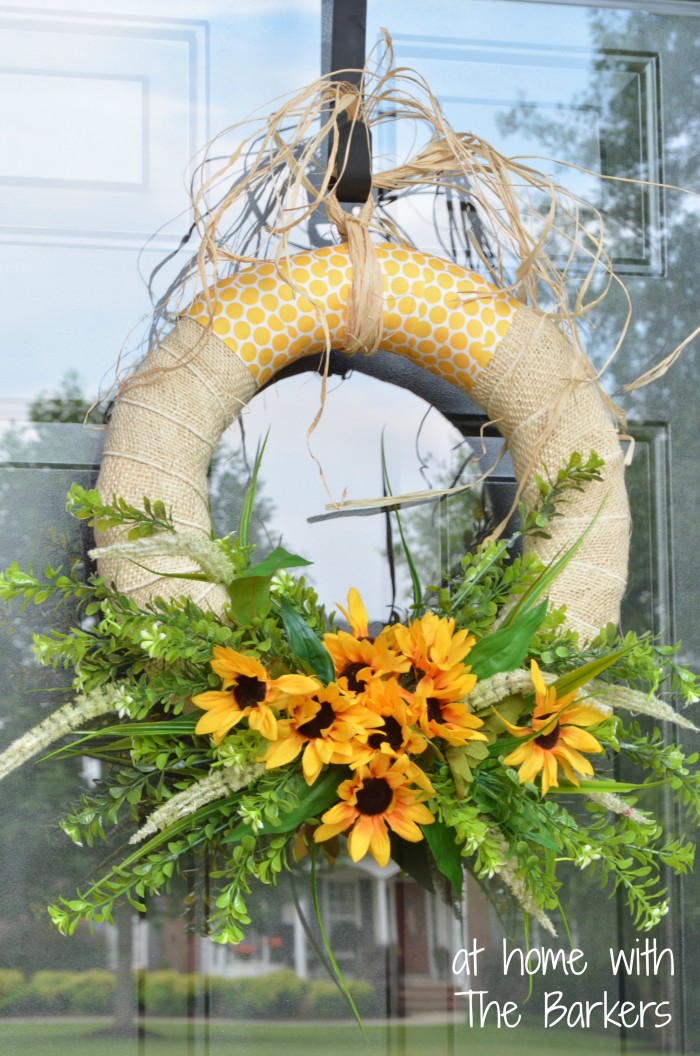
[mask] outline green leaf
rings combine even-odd
[[[404,532],[398,506],[394,510],[402,547],[407,564],[412,585],[413,601],[413,606],[417,611],[422,605],[423,591],[415,564]],[[384,440],[382,433],[381,449],[382,471],[386,491],[388,495],[392,495],[385,455]]]
[[[455,837],[455,831],[437,818],[432,824],[421,826],[421,830],[430,849],[438,869],[449,881],[457,895],[461,895],[463,884],[463,866],[461,853]]]
[[[557,560],[547,567],[527,589],[505,619],[502,625],[503,629],[513,626],[518,617],[525,611],[531,608],[533,604],[549,587],[553,581],[571,560],[582,544],[600,516],[602,509],[602,504],[585,529],[573,545]]]
[[[336,960],[324,926],[320,908],[316,875],[317,849],[315,843],[311,849],[311,886],[314,911],[324,947],[335,976],[338,987],[345,997],[366,1041],[368,1039],[362,1019],[350,992],[341,970]]]
[[[446,747],[445,757],[451,772],[455,788],[455,793],[458,799],[463,799],[467,794],[468,787],[473,779],[472,767],[489,755],[488,747],[484,742],[474,741],[466,745]]]
[[[323,683],[327,684],[334,681],[336,677],[334,664],[330,655],[320,640],[314,632],[292,606],[286,598],[282,598],[280,602],[281,614],[288,640],[293,653],[301,660],[306,662]]]
[[[241,575],[227,588],[230,600],[230,608],[231,614],[237,623],[242,626],[249,626],[254,617],[264,617],[269,612],[271,605],[270,588],[271,576],[249,576]]]
[[[557,692],[557,697],[561,697],[596,678],[605,670],[631,650],[628,648],[623,648],[593,660],[559,677],[554,684]]]
[[[269,434],[269,429],[262,444],[258,449],[256,456],[250,484],[247,490],[243,504],[239,526],[238,539],[239,544],[243,548],[247,547],[249,543],[250,526],[253,512],[256,488],[258,475]]]
[[[479,679],[485,679],[495,674],[514,670],[521,666],[527,656],[532,637],[543,621],[547,610],[547,602],[543,601],[539,605],[520,613],[515,621],[509,626],[503,626],[477,643],[471,650],[467,658],[472,670]]]
[[[269,821],[264,822],[262,828],[254,830],[256,836],[288,833],[292,832],[309,819],[317,818],[337,800],[337,791],[340,784],[348,775],[347,767],[331,766],[322,772],[313,785],[308,786],[302,775],[295,775],[289,783],[290,792],[299,788],[299,799],[291,811],[281,813],[277,822]],[[238,842],[251,834],[250,826],[246,823],[240,823],[225,837],[225,842]]]
[[[282,547],[277,547],[261,561],[240,573],[236,578],[270,577],[277,571],[284,568],[306,566],[313,563],[299,555],[290,553]]]

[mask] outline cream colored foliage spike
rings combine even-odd
[[[569,623],[588,638],[609,621],[617,622],[626,579],[629,515],[623,476],[623,459],[617,432],[586,363],[563,334],[546,317],[470,271],[412,250],[383,244],[375,248],[383,283],[383,327],[380,348],[405,356],[468,393],[483,407],[507,440],[526,505],[534,500],[531,473],[558,469],[573,452],[597,451],[605,460],[605,485],[593,483],[568,503],[567,514],[551,523],[552,539],[528,544],[547,562],[581,536],[604,500],[604,507],[579,551],[550,590],[552,603],[567,605]],[[207,467],[221,434],[261,385],[295,359],[346,343],[346,305],[353,276],[346,246],[340,245],[297,255],[284,268],[272,262],[259,263],[221,281],[195,301],[115,402],[98,487],[106,500],[117,494],[135,504],[147,496],[165,501],[180,529],[209,534]],[[143,603],[157,594],[171,596],[186,592],[198,602],[220,609],[226,598],[223,588],[162,578],[108,558],[100,563],[100,573]],[[186,566],[173,557],[151,562],[160,571],[185,572]],[[116,533],[105,533],[101,545],[116,540]]]

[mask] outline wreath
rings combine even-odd
[[[274,114],[251,169],[234,169],[251,148],[244,144],[232,161],[233,188],[213,207],[194,197],[202,247],[184,277],[197,276],[201,290],[122,388],[113,408],[97,490],[72,486],[67,508],[96,531],[98,571],[47,569],[43,579],[13,566],[0,577],[0,598],[77,605],[82,621],[68,633],[35,636],[36,660],[72,671],[71,700],[0,755],[0,777],[62,740],[54,754],[96,754],[106,766],[102,780],[61,823],[78,844],[104,838],[123,815],[133,821],[132,849],[104,875],[48,910],[60,931],[71,934],[80,921],[109,921],[120,899],[145,912],[149,897],[168,888],[194,852],[207,851],[212,879],[206,932],[216,941],[240,943],[250,921],[246,901],[255,881],[269,885],[308,856],[315,885],[317,852],[386,865],[391,857],[417,878],[432,870],[459,901],[465,867],[481,878],[498,878],[522,908],[552,932],[565,863],[597,873],[603,885],[623,891],[637,927],[652,928],[669,908],[662,870],[687,871],[694,847],[668,835],[646,805],[647,787],[665,783],[692,814],[700,807],[699,779],[677,746],[630,716],[696,728],[659,695],[663,690],[688,703],[696,698],[696,679],[650,636],[617,633],[619,606],[625,585],[629,521],[617,424],[577,343],[574,315],[524,302],[546,273],[555,289],[554,269],[532,241],[514,283],[477,273],[413,248],[387,221],[375,243],[371,202],[354,215],[341,211],[330,184],[343,164],[337,132],[340,116],[358,113],[358,91],[326,79]],[[519,557],[510,539],[490,538],[470,552],[429,591],[415,584],[405,617],[372,633],[360,591],[351,586],[340,614],[328,613],[299,571],[310,561],[281,547],[256,556],[249,537],[259,463],[255,467],[236,531],[214,539],[209,516],[207,469],[221,434],[257,390],[293,360],[333,347],[361,355],[380,348],[408,357],[469,393],[498,426],[512,453],[521,505]],[[375,184],[414,190],[418,179],[476,197],[478,173],[510,204],[509,164],[486,145],[452,132],[439,114],[440,133],[401,174],[377,175]],[[261,258],[230,247],[220,230],[224,210],[241,203],[277,237],[277,252]],[[288,233],[323,204],[339,230],[340,243],[289,254]],[[330,158],[312,187],[306,174],[321,138],[331,137]],[[390,93],[385,76],[362,100],[364,121]],[[626,758],[642,770],[635,782],[617,779],[617,761]],[[235,269],[208,282],[208,267],[226,259]],[[411,117],[429,112],[404,93],[399,100]],[[311,113],[325,115],[320,131],[305,140]],[[511,209],[510,235],[522,242],[524,229]],[[483,209],[504,223],[484,192]],[[469,191],[458,182],[469,159]],[[284,140],[291,113],[299,118]]]

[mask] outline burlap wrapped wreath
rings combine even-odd
[[[550,538],[527,542],[546,563],[577,540],[605,502],[582,546],[551,589],[551,602],[566,605],[570,625],[588,637],[609,621],[617,622],[626,579],[629,515],[623,477],[624,465],[618,435],[591,375],[565,335],[538,310],[527,307],[475,274],[447,261],[385,243],[374,248],[383,294],[366,313],[380,320],[374,340],[379,348],[407,357],[467,392],[488,414],[508,443],[526,506],[532,495],[532,472],[557,469],[574,452],[596,451],[605,461],[605,490],[596,483],[570,501],[566,515],[552,523]],[[357,327],[346,315],[354,277],[347,243],[295,255],[284,270],[273,262],[256,264],[222,280],[188,307],[171,332],[147,357],[140,371],[116,402],[106,442],[98,488],[106,500],[116,494],[137,505],[146,496],[163,498],[179,527],[209,536],[207,469],[218,440],[258,389],[290,362],[332,346],[343,347],[357,341]],[[131,564],[103,558],[100,573],[140,601],[186,592],[198,602],[220,609],[227,600],[223,588],[157,577]],[[171,574],[185,569],[175,558],[161,558],[158,568]],[[113,542],[113,533],[104,533],[101,544]]]

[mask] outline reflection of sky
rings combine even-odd
[[[23,18],[16,7],[0,38],[4,92],[0,109],[0,178],[6,183],[0,216],[5,348],[0,396],[17,400],[56,385],[67,366],[77,367],[91,392],[108,378],[123,345],[135,346],[150,306],[138,268],[146,275],[185,230],[183,174],[191,157],[213,133],[257,111],[267,113],[269,101],[317,77],[320,59],[320,0],[123,0],[116,15],[93,16],[90,0],[70,5],[70,15],[59,0],[42,5],[46,15]],[[549,48],[568,44],[575,23],[577,44],[583,47],[585,18],[581,10],[568,10],[565,20],[534,5],[445,1],[431,6],[428,21],[424,3],[370,2],[367,39],[375,40],[380,24],[396,35],[398,60],[415,65],[433,84],[457,128],[478,116],[482,135],[497,140],[494,108],[482,100],[499,93],[488,85],[478,87],[481,101],[475,111],[467,102],[486,71],[498,79],[503,75],[497,61],[480,65],[461,54],[459,41],[468,36],[496,54],[504,41],[537,40],[544,15],[547,19]],[[447,39],[457,47],[457,58],[439,60]],[[412,220],[417,240],[429,235],[424,222]],[[137,251],[156,231],[160,234],[137,262]],[[425,45],[408,39],[431,34]],[[511,137],[510,149],[524,145]],[[530,67],[522,89],[529,89]]]
[[[212,134],[253,113],[267,114],[274,99],[316,78],[320,62],[320,0],[124,0],[117,15],[93,16],[89,0],[72,5],[68,15],[59,0],[51,0],[43,16],[0,18],[0,65],[5,92],[0,99],[0,181],[4,183],[0,219],[5,348],[0,398],[15,401],[56,385],[67,366],[77,367],[90,391],[108,384],[122,347],[136,348],[150,307],[142,279],[178,241],[188,226],[183,175],[190,159]],[[416,0],[369,0],[368,41],[373,43],[384,25],[394,37],[397,63],[415,67],[429,82],[456,130],[472,129],[506,153],[548,153],[523,127],[504,128],[503,118],[519,100],[569,131],[558,144],[569,160],[595,166],[600,162],[600,131],[595,114],[578,107],[591,76],[590,8],[495,0],[443,0],[428,7]],[[444,252],[432,229],[432,208],[429,201],[397,205],[397,217],[422,248]],[[374,142],[377,159],[414,150],[409,131],[383,127]],[[591,192],[592,178],[568,171],[565,178],[575,191]]]
[[[95,14],[91,0],[69,4],[46,0],[39,15],[27,4],[12,8],[12,17],[0,13],[0,62],[3,93],[0,108],[0,264],[3,312],[3,348],[0,360],[0,414],[6,417],[40,389],[55,388],[67,368],[76,367],[90,392],[110,378],[124,342],[133,347],[142,329],[138,322],[151,311],[142,278],[179,239],[187,227],[182,215],[138,262],[138,248],[188,206],[183,177],[189,161],[211,133],[247,117],[255,108],[266,114],[270,100],[318,77],[320,58],[320,4],[312,0],[122,0],[117,14]]]
[[[385,520],[384,516],[354,516],[308,524],[307,518],[323,514],[328,503],[340,499],[345,490],[348,498],[367,499],[382,495],[381,445],[383,440],[392,494],[399,494],[438,485],[440,468],[455,465],[452,450],[462,437],[434,410],[421,423],[429,405],[411,393],[354,373],[348,381],[331,380],[323,416],[309,443],[318,464],[310,456],[305,436],[319,408],[320,384],[316,375],[305,374],[287,379],[257,396],[244,414],[247,450],[251,455],[269,427],[270,433],[261,470],[264,494],[273,500],[276,510],[267,526],[276,540],[281,531],[285,547],[315,562],[309,573],[327,605],[344,604],[349,586],[356,585],[365,599],[373,619],[382,619],[390,596],[390,581],[385,557]],[[429,483],[422,476],[415,448],[418,431],[421,456],[429,463]],[[405,607],[408,602],[405,582],[401,582],[398,603]],[[330,495],[326,492],[318,466],[326,476]],[[413,510],[406,510],[403,517],[408,526]],[[237,431],[232,431],[231,443],[238,443]]]

